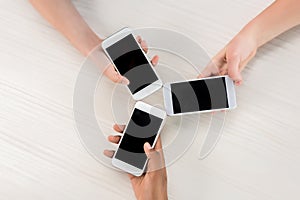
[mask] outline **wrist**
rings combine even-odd
[[[166,190],[163,186],[163,188],[159,188],[158,190],[155,190],[149,193],[149,192],[142,193],[140,196],[136,196],[138,200],[148,200],[152,199],[159,200],[168,200],[167,188]]]
[[[254,44],[256,48],[256,49],[263,45],[264,43],[261,36],[262,36],[260,28],[259,28],[255,22],[251,21],[240,31],[238,35],[240,35],[242,37],[248,39],[246,40],[251,40],[252,44]]]
[[[86,56],[96,47],[100,45],[103,41],[103,39],[99,37],[93,32],[91,33],[92,32],[88,33],[87,33],[85,37],[86,41],[84,41],[82,49],[81,48],[77,48],[84,54],[82,55]]]
[[[161,191],[156,193],[158,195],[153,199],[162,200],[168,200],[167,189],[163,187]]]
[[[161,195],[157,195],[151,196],[153,197],[147,196],[145,199],[144,197],[137,199],[140,200],[152,199],[159,200],[168,200],[168,198],[167,194],[163,194]]]

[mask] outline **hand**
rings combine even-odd
[[[144,150],[149,160],[148,162],[147,171],[144,175],[138,177],[128,174],[136,197],[139,200],[168,200],[167,193],[167,175],[162,148],[161,140],[159,136],[156,144],[153,150],[148,142],[144,144]],[[112,135],[108,137],[109,141],[113,143],[118,144],[122,136],[114,136]],[[120,133],[122,133],[125,127],[125,126],[114,125],[114,130]],[[105,150],[103,154],[109,157],[113,157],[115,152],[111,150]]]
[[[110,79],[115,82],[126,84],[129,84],[129,81],[116,72],[113,66],[104,54],[104,51],[91,51],[96,47],[97,47],[101,44],[103,40],[95,33],[93,31],[84,20],[73,4],[71,0],[30,0],[31,4],[58,30],[85,56],[89,56],[89,59],[93,61],[97,66],[103,70],[105,75]],[[138,35],[137,40],[143,49],[147,54],[148,48],[146,42]],[[154,56],[151,62],[155,65],[158,63],[158,56]]]
[[[111,63],[107,69],[106,69],[104,73],[108,78],[114,82],[127,84],[128,86],[129,82],[128,79],[127,79],[121,75],[117,72],[112,64]],[[147,53],[148,53],[148,47],[146,41],[144,40],[139,36],[138,35],[136,39],[141,46],[144,52]],[[153,66],[157,65],[159,58],[156,54],[152,59],[151,62]]]
[[[255,56],[257,49],[257,44],[255,36],[246,32],[241,32],[237,35],[215,56],[214,56],[212,60],[201,73],[198,77],[201,78],[208,77],[214,75],[224,75],[228,74],[230,78],[234,80],[234,81],[237,86],[241,85],[243,78],[242,80],[241,72],[245,67],[250,60]]]

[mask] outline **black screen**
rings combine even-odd
[[[216,109],[229,108],[228,102],[226,86],[225,80],[224,76],[219,78],[197,80],[188,82],[184,82],[171,84],[171,88],[174,114],[181,113],[200,111]]]
[[[132,116],[124,134],[120,145],[115,157],[120,160],[136,167],[142,170],[144,166],[147,159],[146,155],[143,148],[145,142],[149,142],[150,145],[153,145],[155,139],[160,127],[163,120],[162,119],[140,110],[135,108]]]
[[[130,82],[128,86],[133,95],[134,94],[143,89],[152,83],[158,80],[158,78],[154,72],[152,68],[139,46],[133,36],[130,34],[106,49],[108,53],[112,59],[116,67],[122,76],[125,76]]]

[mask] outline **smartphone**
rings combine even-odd
[[[144,98],[158,90],[162,87],[162,82],[159,78],[156,72],[155,72],[151,63],[142,49],[140,45],[136,40],[131,29],[125,28],[109,37],[102,42],[102,47],[104,51],[114,65],[117,72],[128,79],[129,83],[128,88],[130,92],[135,100],[140,100]]]
[[[212,77],[200,79],[196,79],[187,81],[170,83],[165,83],[163,90],[164,97],[165,107],[167,114],[173,116],[178,115],[207,112],[232,109],[237,106],[236,101],[236,97],[234,85],[233,81],[227,76],[218,76],[216,77]]]
[[[132,112],[131,117],[124,131],[120,141],[117,149],[113,157],[112,162],[113,166],[136,176],[141,176],[144,172],[148,160],[146,155],[144,151],[144,143],[148,142],[152,147],[154,147],[160,132],[164,124],[166,116],[166,112],[160,109],[147,104],[142,102],[137,102]]]

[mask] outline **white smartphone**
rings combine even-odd
[[[142,49],[140,45],[136,40],[131,29],[125,28],[109,37],[102,42],[102,47],[104,51],[114,65],[117,72],[128,79],[129,83],[128,88],[132,95],[134,100],[140,100],[144,98],[158,90],[162,87],[162,81],[160,80],[151,63]]]
[[[165,107],[167,114],[172,116],[177,115],[197,113],[233,109],[237,106],[236,101],[236,97],[234,85],[233,81],[227,76],[219,76],[215,77],[212,77],[200,79],[196,79],[187,81],[170,83],[166,83],[163,88]]]
[[[131,117],[124,131],[120,141],[117,149],[113,157],[112,162],[113,166],[136,176],[141,176],[144,172],[148,160],[143,148],[145,142],[149,142],[149,144],[153,147],[155,146],[157,139],[165,121],[166,115],[165,111],[142,102],[137,102],[132,112]]]

